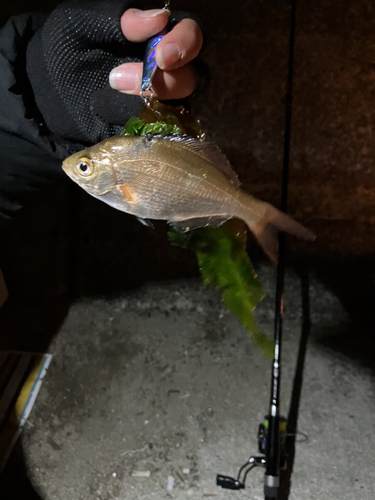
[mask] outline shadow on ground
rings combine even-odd
[[[306,264],[313,275],[328,289],[337,297],[347,314],[348,318],[337,319],[338,327],[323,329],[315,333],[313,341],[324,349],[328,349],[343,354],[363,366],[374,370],[373,354],[375,349],[374,322],[375,270],[375,256],[368,256],[354,257],[342,256],[328,256],[321,258],[310,258]]]

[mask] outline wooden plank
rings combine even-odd
[[[2,425],[3,421],[9,410],[11,404],[20,391],[22,384],[25,379],[25,375],[27,370],[29,366],[32,355],[26,353],[19,358],[17,365],[6,387],[0,397],[0,426]]]

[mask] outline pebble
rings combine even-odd
[[[151,471],[149,470],[136,470],[131,473],[132,477],[149,478],[151,475]]]
[[[174,483],[174,478],[172,476],[168,476],[167,486],[167,490],[170,491],[174,490],[173,489]]]

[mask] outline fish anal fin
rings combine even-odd
[[[208,217],[203,217],[193,218],[176,221],[168,221],[177,231],[182,232],[187,232],[196,229],[204,227],[219,227],[231,217],[225,216],[210,216]]]

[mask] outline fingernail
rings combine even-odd
[[[132,92],[137,88],[139,84],[138,78],[138,73],[134,69],[124,66],[115,68],[110,72],[109,79],[109,83],[112,88],[118,90],[125,92]]]
[[[170,11],[167,9],[154,9],[150,10],[144,10],[146,11],[141,10],[137,11],[135,15],[136,15],[140,17],[155,17],[161,14],[166,13],[170,14]]]
[[[182,55],[180,48],[177,44],[173,43],[169,43],[161,47],[159,51],[157,51],[157,56],[156,56],[159,68],[164,69],[169,66],[173,65],[181,59]]]

